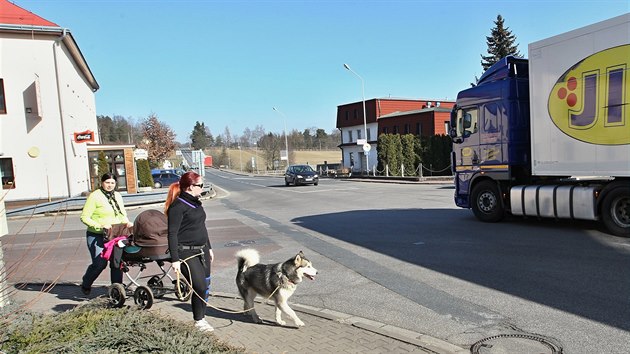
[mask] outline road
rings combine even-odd
[[[243,246],[259,249],[264,263],[283,261],[302,249],[320,272],[316,280],[302,283],[290,302],[320,307],[372,319],[433,336],[464,347],[491,336],[516,333],[540,335],[562,347],[565,353],[629,353],[630,346],[630,240],[603,234],[595,223],[528,220],[514,218],[494,225],[477,222],[469,211],[456,208],[452,202],[453,188],[449,185],[365,183],[331,179],[321,180],[319,186],[285,187],[282,178],[241,176],[209,169],[206,178],[219,192],[217,197],[203,203],[208,219],[207,224],[217,259],[213,266],[213,290],[236,294],[234,253]],[[10,233],[20,229],[20,237],[9,235],[3,239],[7,258],[7,240],[13,245],[64,229],[63,238],[81,239],[83,231],[77,215],[68,215],[65,219],[35,218],[26,223],[23,219],[9,220]],[[69,246],[61,263],[77,263],[80,274],[86,265],[82,243],[76,251]],[[68,270],[64,277],[75,277]],[[142,209],[130,211],[132,217]]]

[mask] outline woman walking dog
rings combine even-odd
[[[169,188],[165,206],[165,213],[168,219],[168,244],[173,268],[191,282],[193,290],[191,305],[196,328],[203,332],[210,332],[215,329],[205,320],[210,281],[210,265],[214,257],[205,223],[206,215],[199,198],[203,191],[203,178],[198,174],[191,171],[182,175],[178,183],[173,183]]]

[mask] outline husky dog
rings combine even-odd
[[[272,298],[275,303],[276,322],[280,325],[287,324],[281,318],[282,312],[289,316],[299,328],[304,324],[286,302],[296,289],[297,285],[305,276],[313,281],[317,271],[301,251],[295,256],[282,263],[272,264],[259,264],[260,258],[259,253],[253,249],[243,249],[235,254],[238,264],[238,269],[236,279],[236,284],[244,302],[244,308],[252,317],[254,323],[263,323],[254,309],[254,299],[257,294],[265,298]]]

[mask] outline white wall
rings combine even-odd
[[[94,93],[78,72],[63,45],[59,47],[51,36],[22,36],[10,34],[0,34],[0,77],[4,79],[4,85],[7,111],[7,115],[0,115],[0,153],[13,159],[15,180],[15,188],[7,191],[5,201],[34,199],[59,198],[77,195],[88,189],[88,173],[87,150],[84,144],[73,144],[73,133],[88,129],[97,131]],[[27,153],[39,150],[39,155],[32,157]],[[31,107],[32,113],[25,113],[25,107]],[[62,116],[64,126],[62,131]]]
[[[342,146],[343,163],[343,167],[350,168],[350,152],[354,153],[354,160],[355,164],[354,167],[355,171],[365,170],[367,166],[363,166],[360,158],[360,154],[363,153],[363,147],[360,145],[353,145],[351,146]],[[342,143],[356,143],[357,139],[357,130],[361,130],[361,137],[365,139],[364,124],[353,126],[340,128],[342,139]],[[371,172],[377,163],[376,143],[370,143],[371,149],[367,155],[368,159],[369,169]],[[370,132],[370,141],[377,141],[377,130],[378,128],[377,123],[367,124],[367,128]],[[352,141],[349,142],[348,131],[352,131]]]

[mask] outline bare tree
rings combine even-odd
[[[167,158],[172,154],[176,146],[175,140],[176,135],[170,127],[164,123],[160,122],[156,114],[151,113],[148,118],[141,123],[142,139],[137,145],[142,148],[147,150],[148,152],[149,161],[152,167],[158,167]]]

